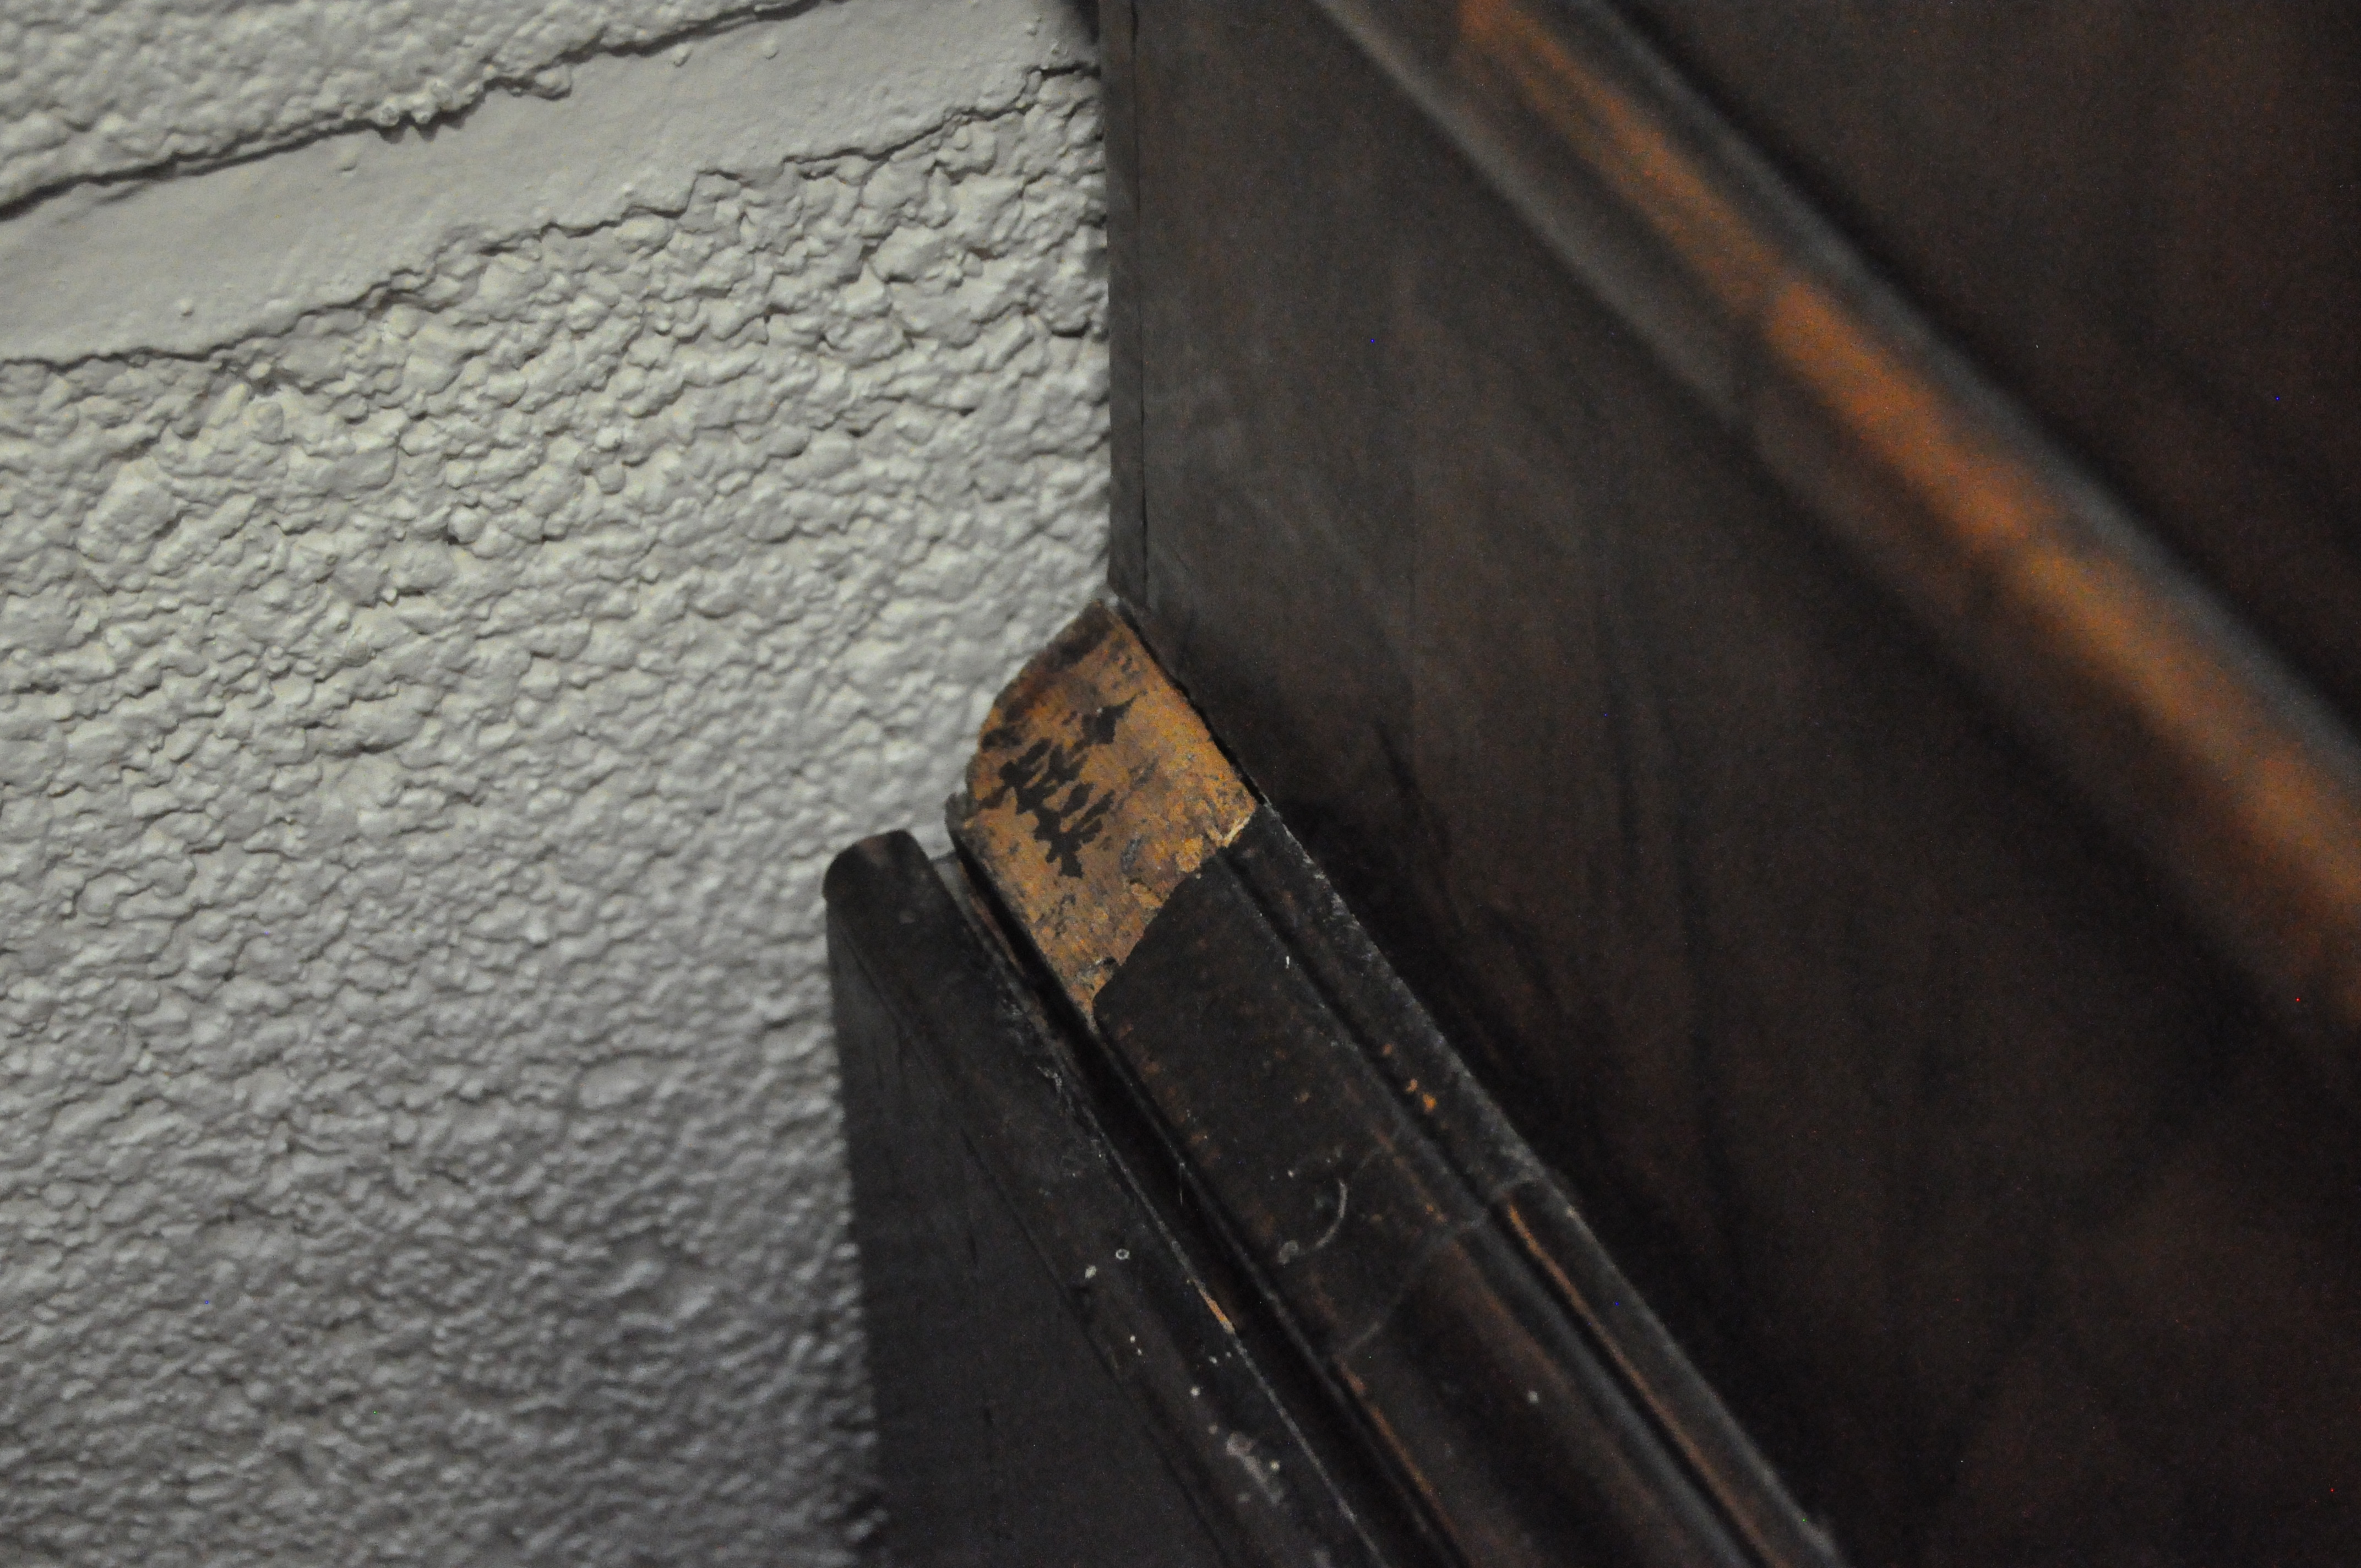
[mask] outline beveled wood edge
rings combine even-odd
[[[2341,718],[2079,461],[1940,336],[1601,0],[1313,0],[1508,199],[1564,266],[1616,314],[1956,663],[2098,815],[2134,845],[2348,1099],[2361,1088],[2361,746]]]
[[[1025,666],[994,703],[962,789],[946,810],[952,838],[1090,1035],[1102,1035],[1095,1002],[1183,883],[1218,874],[1235,877],[1279,939],[1329,996],[1368,1066],[1400,1101],[1504,1244],[1567,1319],[1685,1476],[1752,1560],[1778,1568],[1830,1568],[1843,1560],[1826,1530],[1808,1518],[1593,1236],[1571,1199],[1462,1063],[1274,810],[1260,801],[1115,605],[1090,605]],[[1061,759],[1066,798],[1021,802],[1010,781],[1012,762],[1036,769],[1044,755]],[[1082,837],[1054,830],[1086,816],[1097,829]],[[1384,1424],[1362,1389],[1363,1415]]]
[[[935,864],[906,832],[863,839],[838,854],[823,878],[832,960],[856,970],[939,1096],[987,1125],[963,1128],[966,1146],[1113,1380],[1148,1413],[1150,1440],[1224,1552],[1273,1566],[1326,1560],[1340,1568],[1430,1568],[1432,1549],[1348,1471],[1353,1459],[1302,1421],[1304,1395],[1271,1376],[1290,1348],[1224,1303],[1202,1268],[1206,1243],[1183,1241],[1184,1218],[1159,1205],[1071,1055],[1071,1042],[1049,1016],[964,872]],[[1282,1474],[1241,1488],[1241,1454]]]
[[[1227,852],[1242,881],[1365,1047],[1368,1059],[1535,1270],[1717,1506],[1734,1534],[1766,1568],[1839,1568],[1845,1559],[1828,1529],[1806,1513],[1591,1230],[1562,1180],[1533,1151],[1376,946],[1325,875],[1275,811],[1265,809]]]

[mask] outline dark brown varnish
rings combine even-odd
[[[1093,604],[1030,661],[996,701],[949,819],[957,842],[1025,945],[1166,1142],[1244,1271],[1416,1512],[1461,1562],[1510,1568],[1576,1562],[1767,1568],[1830,1568],[1833,1554],[1608,1257],[1559,1186],[1468,1072],[1276,815],[1262,807],[1123,619]]]
[[[1786,1478],[1860,1563],[2344,1563],[2361,1554],[2361,1172],[2349,1120],[2167,888],[1616,313],[1586,291],[1382,71],[1308,0],[1261,5],[1114,6],[1109,90],[1125,133],[1115,266],[1137,295],[1137,399],[1113,414],[1137,467],[1119,475],[1115,576],[1158,653],[1323,869]],[[2096,396],[2065,429],[2195,541],[2214,524]],[[2299,606],[2267,622],[2331,686],[2339,656]],[[1700,23],[1685,43],[1742,94],[1744,60]],[[2086,383],[2025,372],[2008,350],[1993,359],[2043,409]],[[1980,347],[1995,296],[1954,302],[1935,292]],[[1843,157],[1811,155],[1829,189],[1850,178]],[[1765,90],[1755,111],[1769,125],[1798,98]],[[2225,593],[2271,592],[2224,569]]]
[[[1918,300],[2099,466],[2358,722],[2361,716],[2361,16],[2334,0],[2089,0],[2035,6],[1878,5],[1857,0],[1712,5],[1629,0],[1624,5],[1707,93],[1798,178]]]
[[[847,849],[828,872],[829,942],[871,1373],[878,1411],[889,1542],[896,1563],[1009,1568],[1120,1564],[1148,1568],[1437,1567],[1423,1543],[1213,1239],[1176,1202],[1164,1153],[1081,1058],[1000,941],[955,865],[932,866],[907,834],[889,834]]]

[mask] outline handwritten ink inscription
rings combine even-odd
[[[1027,665],[996,702],[968,768],[965,795],[954,808],[953,830],[1078,1006],[1083,1008],[1132,948],[1173,890],[1236,835],[1256,809],[1255,796],[1217,749],[1183,694],[1168,680],[1131,629],[1105,605],[1093,605]]]
[[[1077,741],[1071,746],[1046,740],[1038,740],[1019,755],[1001,764],[995,773],[1020,814],[1031,821],[1033,838],[1042,845],[1047,858],[1064,878],[1082,879],[1084,872],[1080,851],[1098,838],[1116,800],[1113,793],[1082,778],[1090,754],[1109,745],[1133,698],[1101,707],[1080,718]]]

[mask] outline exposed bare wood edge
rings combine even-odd
[[[1005,690],[985,727],[965,793],[950,804],[951,831],[1093,1036],[1108,1038],[1093,1003],[1182,884],[1227,869],[1273,933],[1330,1001],[1371,1069],[1400,1097],[1475,1206],[1428,1255],[1501,1243],[1558,1308],[1681,1478],[1674,1502],[1695,1496],[1709,1541],[1727,1530],[1748,1561],[1782,1568],[1823,1568],[1842,1562],[1832,1543],[1803,1513],[1590,1234],[1565,1193],[1459,1060],[1276,814],[1260,806],[1168,677],[1109,606],[1096,605],[1058,635]],[[1045,747],[1060,747],[1073,762],[1061,777],[1105,786],[1107,832],[1074,844],[1077,871],[1059,876],[1009,783],[1009,761],[1036,757]],[[1436,1493],[1417,1446],[1393,1432],[1386,1414],[1400,1388],[1381,1394],[1356,1373],[1356,1352],[1378,1337],[1426,1266],[1406,1266],[1397,1299],[1318,1360],[1333,1371],[1437,1519],[1456,1518],[1466,1498]],[[1119,705],[1123,719],[1103,729],[1091,721]]]
[[[1953,349],[1598,0],[1318,0],[1324,12],[1454,140],[1559,258],[1902,604],[2094,808],[2139,849],[2348,1097],[2361,1089],[2361,747],[2337,716],[2081,465]]]
[[[1202,721],[1125,620],[1104,603],[1093,603],[1034,657],[996,699],[969,765],[965,790],[950,805],[950,831],[986,872],[1003,900],[1027,930],[1063,991],[1086,1017],[1099,990],[1132,950],[1176,885],[1237,836],[1256,808],[1253,794],[1211,738]]]

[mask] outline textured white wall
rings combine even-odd
[[[283,146],[341,126],[427,124],[468,109],[501,86],[550,96],[567,90],[572,61],[609,50],[652,48],[695,29],[802,9],[807,0],[10,0],[0,22],[0,206],[71,180],[109,177],[170,160],[197,164]]]
[[[0,221],[0,286],[45,305],[0,318],[0,1563],[821,1563],[844,1560],[868,1508],[866,1418],[819,946],[818,870],[859,833],[934,821],[990,689],[1092,591],[1104,530],[1104,389],[1095,92],[1071,15],[1048,0],[850,0],[696,38],[691,51],[581,61],[568,98],[500,97],[432,137],[331,139],[210,172],[36,203]],[[684,7],[419,4],[469,38],[447,80],[503,57],[480,38],[647,37]],[[423,57],[357,20],[347,99],[294,80],[291,109],[190,119],[260,135],[398,100]],[[236,8],[225,60],[269,28],[339,7]],[[284,258],[319,228],[368,236],[307,269]],[[221,9],[146,3],[96,16],[100,50],[118,22]],[[344,48],[325,28],[292,50],[307,61]],[[39,59],[68,59],[73,29],[50,26]]]

